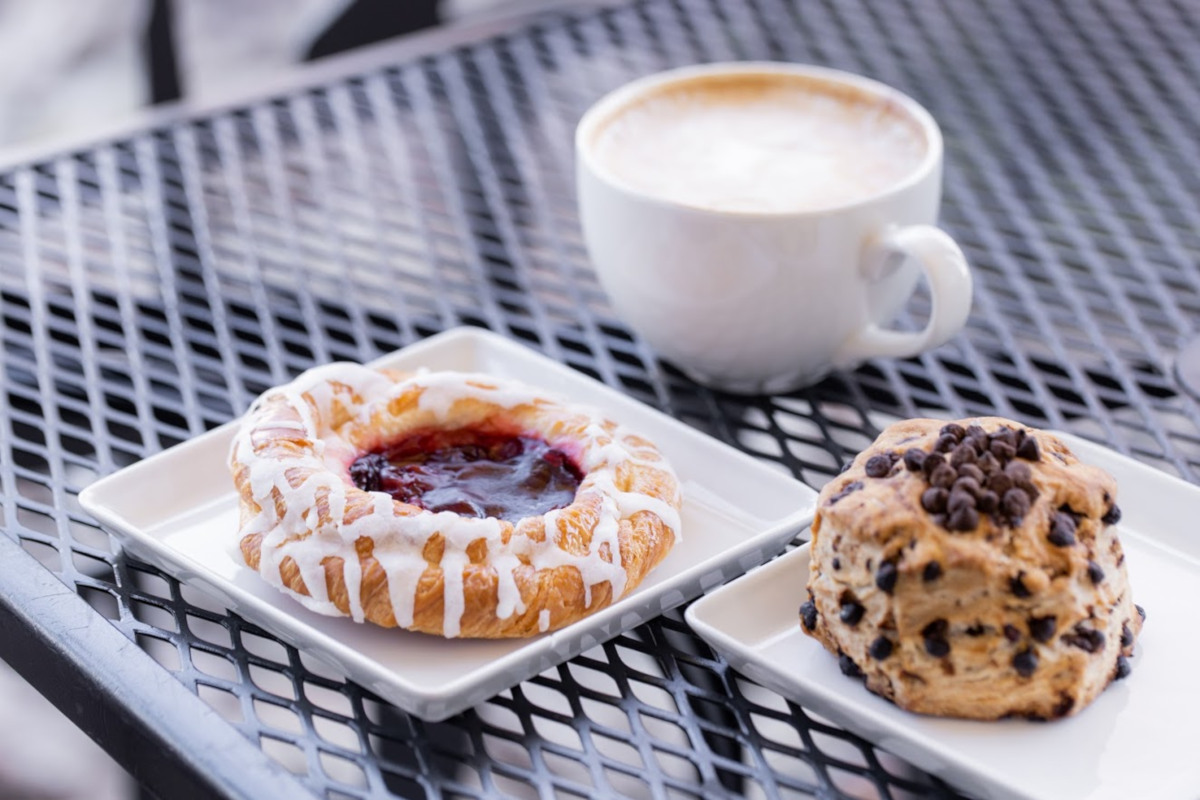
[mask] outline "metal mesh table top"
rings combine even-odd
[[[185,586],[119,553],[76,501],[90,481],[238,416],[258,392],[320,362],[369,359],[455,325],[479,325],[511,336],[820,487],[893,416],[997,414],[1086,436],[1193,482],[1200,476],[1200,409],[1175,376],[1174,355],[1197,334],[1200,299],[1200,57],[1196,8],[1180,3],[902,0],[643,0],[615,8],[557,11],[495,36],[334,77],[230,110],[172,122],[0,173],[1,475],[7,578],[55,576],[72,596],[53,606],[0,611],[0,651],[163,796],[256,795],[246,775],[282,775],[279,785],[328,798],[530,796],[954,797],[948,786],[737,674],[672,611],[443,724],[412,719]],[[605,91],[636,76],[684,63],[746,59],[790,60],[849,69],[896,86],[927,106],[942,125],[948,153],[942,223],[965,248],[976,278],[975,308],[964,333],[920,358],[875,362],[788,396],[745,398],[704,391],[664,364],[612,314],[583,253],[573,199],[571,132],[581,112]],[[225,741],[228,775],[158,774],[147,763],[165,749],[201,773],[205,745]],[[131,649],[72,646],[94,617]],[[90,701],[129,713],[89,717]],[[148,675],[158,689],[121,699]],[[85,618],[69,604],[74,596],[89,603]],[[927,311],[918,297],[906,323]]]

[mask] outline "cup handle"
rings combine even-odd
[[[952,238],[939,228],[929,225],[915,225],[890,229],[869,253],[864,263],[869,279],[881,279],[883,265],[889,257],[899,256],[914,259],[924,272],[930,288],[932,307],[928,323],[922,331],[912,332],[889,329],[873,323],[852,336],[842,345],[834,359],[834,365],[839,368],[851,367],[870,357],[908,357],[943,344],[962,328],[970,312],[972,301],[972,278],[964,255]]]

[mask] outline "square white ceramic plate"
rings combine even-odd
[[[524,640],[450,640],[317,615],[269,586],[236,555],[238,507],[226,461],[236,423],[221,427],[99,480],[81,493],[80,504],[134,554],[184,582],[210,592],[237,613],[341,670],[345,675],[407,711],[431,721],[446,718],[696,596],[776,555],[813,517],[816,492],[791,477],[575,371],[495,334],[464,328],[446,332],[377,360],[374,365],[406,370],[419,369],[473,371],[514,378],[596,408],[654,440],[674,466],[683,486],[682,539],[636,591],[604,610],[559,631]]]
[[[1195,535],[1195,521],[1200,515],[1200,489],[1099,446],[1064,434],[1059,434],[1083,461],[1106,468],[1117,479],[1123,519],[1119,527],[1135,601],[1147,610],[1147,620],[1132,659],[1132,675],[1111,685],[1092,705],[1072,717],[1052,722],[1019,721],[978,722],[913,715],[868,692],[859,681],[841,675],[835,658],[799,629],[798,608],[804,599],[809,563],[807,544],[709,594],[689,607],[685,615],[692,627],[744,675],[796,701],[957,786],[973,797],[1035,800],[1125,800],[1132,798],[1195,800],[1200,796],[1200,744],[1196,726],[1200,716],[1200,644],[1195,615],[1200,606],[1200,536]]]

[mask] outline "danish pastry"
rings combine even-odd
[[[1058,437],[994,417],[958,421],[910,420],[892,425],[838,477],[823,488],[812,530],[808,600],[800,607],[801,627],[839,657],[843,673],[864,678],[867,688],[906,709],[927,714],[982,719],[1016,716],[1044,719],[1061,717],[1083,709],[1113,680],[1127,675],[1143,613],[1133,602],[1115,524],[1120,518],[1115,480],[1102,469],[1080,463]]]
[[[560,628],[615,601],[636,587],[665,556],[680,535],[680,489],[671,467],[652,443],[585,407],[574,406],[516,382],[478,374],[450,372],[394,373],[351,364],[333,364],[308,371],[291,383],[264,393],[249,411],[232,445],[230,464],[240,501],[240,550],[247,564],[265,579],[316,612],[450,637],[522,637]]]

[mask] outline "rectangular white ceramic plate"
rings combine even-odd
[[[525,640],[450,640],[317,615],[270,587],[236,555],[238,509],[226,461],[236,423],[231,423],[108,476],[82,491],[79,502],[132,553],[181,580],[214,594],[235,612],[332,665],[352,679],[405,710],[428,720],[442,720],[698,595],[776,555],[813,518],[815,491],[787,475],[577,372],[494,334],[467,328],[446,332],[375,361],[372,365],[403,370],[427,369],[482,372],[517,379],[598,409],[654,440],[675,468],[683,486],[682,539],[636,591],[606,609],[559,631]]]
[[[1082,461],[1104,467],[1117,479],[1123,519],[1119,527],[1135,602],[1147,609],[1147,622],[1137,644],[1131,676],[1110,686],[1092,705],[1072,717],[1052,722],[1019,721],[981,722],[933,718],[909,713],[866,691],[861,682],[841,675],[835,658],[799,629],[798,608],[804,599],[809,563],[807,544],[715,591],[690,606],[685,615],[692,627],[742,673],[954,784],[973,797],[1036,800],[1120,800],[1131,798],[1194,800],[1200,796],[1200,745],[1195,728],[1200,715],[1200,640],[1195,615],[1200,606],[1200,536],[1195,535],[1195,521],[1200,514],[1200,489],[1084,440],[1061,434]]]

